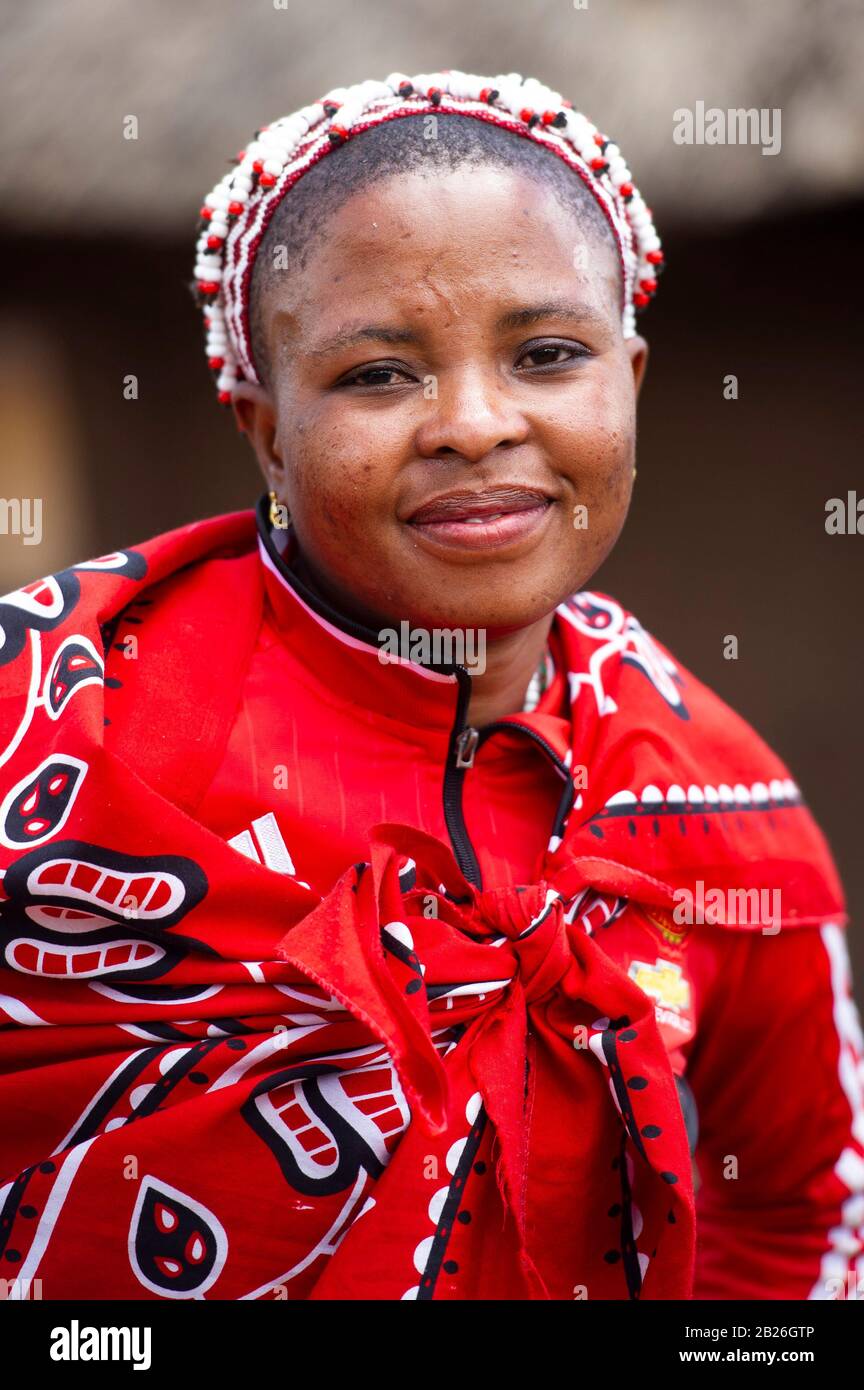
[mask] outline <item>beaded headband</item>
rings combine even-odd
[[[261,385],[253,358],[249,321],[249,293],[255,257],[274,211],[289,189],[319,160],[348,139],[373,126],[407,115],[453,113],[489,121],[537,142],[556,153],[590,189],[614,231],[623,271],[622,328],[624,338],[636,335],[635,316],[651,302],[664,259],[650,211],[634,184],[620,150],[566,99],[534,79],[513,73],[487,78],[452,70],[412,77],[392,73],[385,82],[371,80],[329,92],[318,101],[259,129],[251,143],[232,161],[234,166],[207,195],[201,208],[195,267],[196,292],[205,317],[207,362],[215,376],[219,403],[230,405],[232,387],[241,378]]]

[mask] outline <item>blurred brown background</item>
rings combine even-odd
[[[864,172],[861,81],[864,29],[861,6],[841,0],[728,0],[723,6],[681,0],[519,0],[449,0],[409,8],[395,0],[332,0],[325,6],[151,1],[59,0],[31,10],[5,8],[0,95],[0,255],[10,275],[0,314],[0,496],[43,498],[43,540],[37,547],[0,533],[0,593],[68,563],[209,514],[251,505],[262,488],[251,452],[216,399],[204,361],[200,320],[189,293],[198,206],[231,157],[259,125],[342,85],[371,76],[454,67],[487,74],[518,70],[558,88],[620,142],[657,219],[670,265],[655,306],[641,323],[653,348],[641,409],[639,469],[634,506],[622,541],[591,586],[612,592],[689,667],[750,720],[787,762],[831,842],[850,896],[857,993],[864,996],[864,880],[857,793],[862,777],[860,605],[864,536],[825,533],[825,501],[864,487],[858,427],[862,364],[856,309]],[[755,146],[675,145],[673,112],[700,101],[709,107],[781,109],[781,150],[767,157]],[[123,400],[123,378],[138,375],[140,399]],[[727,634],[739,638],[738,661],[722,658]],[[722,383],[737,375],[739,399],[724,400]],[[129,114],[140,122],[137,141],[122,138]]]

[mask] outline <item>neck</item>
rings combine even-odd
[[[469,725],[479,728],[505,716],[521,712],[528,685],[543,655],[554,614],[549,614],[526,628],[492,639],[487,639],[485,670],[472,678],[472,691],[467,717]]]
[[[472,674],[472,692],[467,714],[468,725],[478,728],[506,716],[522,712],[526,691],[543,654],[554,616],[551,612],[527,627],[486,639],[484,668],[482,673]],[[309,592],[352,623],[368,629],[370,635],[383,626],[391,626],[390,622],[363,612],[346,612],[344,606],[307,564],[301,552],[296,552],[290,568],[294,576]]]

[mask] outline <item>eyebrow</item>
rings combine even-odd
[[[496,321],[495,331],[500,332],[514,328],[530,326],[547,318],[556,318],[591,326],[601,326],[605,321],[604,316],[594,308],[584,303],[561,299],[552,299],[534,305],[508,311]],[[349,327],[306,351],[308,356],[322,357],[365,341],[374,340],[396,345],[405,344],[419,345],[421,340],[418,334],[408,329],[379,324],[371,324],[355,327]]]

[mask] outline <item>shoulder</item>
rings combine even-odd
[[[763,752],[777,759],[751,725],[715,692],[692,673],[656,636],[644,628],[637,616],[605,593],[581,590],[557,608],[574,698],[588,692],[599,716],[607,720],[620,713],[622,721],[638,714],[650,724],[669,724],[684,741],[709,727],[722,728],[724,740],[744,741],[754,755]],[[778,769],[788,776],[786,767],[777,760]]]
[[[846,918],[842,887],[827,843],[786,763],[742,716],[692,673],[626,609],[608,594],[583,590],[557,608],[558,627],[571,695],[575,761],[586,765],[586,786],[582,799],[578,844],[631,864],[664,883],[694,891],[746,889],[782,892],[783,923],[798,925]]]
[[[168,591],[172,584],[189,584],[202,569],[252,554],[255,547],[254,514],[250,511],[215,516],[161,533],[132,546],[73,563],[63,569],[34,580],[0,597],[0,670],[12,666],[31,641],[50,651],[57,638],[71,630],[89,630],[90,637],[137,599]]]
[[[224,629],[247,611],[251,616],[257,600],[257,541],[253,511],[216,516],[164,532],[131,547],[84,560],[26,584],[0,598],[0,759],[9,758],[44,716],[56,730],[56,721],[79,710],[86,691],[88,706],[94,687],[112,688],[105,666],[128,635],[147,652],[147,681],[138,684],[143,718],[148,692],[164,708],[174,683],[205,661],[210,671],[221,641],[227,649],[234,646]],[[132,661],[125,661],[127,676],[136,668]]]

